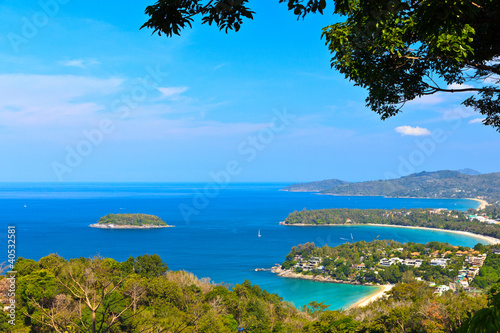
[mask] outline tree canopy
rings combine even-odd
[[[420,97],[437,93],[463,93],[467,95],[462,104],[472,108],[485,116],[483,123],[500,131],[500,1],[494,0],[333,0],[333,13],[340,22],[324,27],[322,35],[332,55],[331,66],[343,74],[356,85],[368,89],[367,106],[385,119],[399,113],[406,102]],[[238,31],[245,19],[252,19],[254,14],[247,6],[248,0],[161,0],[145,9],[150,18],[143,26],[153,29],[153,33],[169,35],[179,34],[183,28],[190,27],[196,15],[200,15],[202,23],[214,24],[226,33],[230,30]],[[311,13],[323,14],[327,5],[327,0],[277,0],[285,4],[300,19]]]

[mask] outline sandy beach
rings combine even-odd
[[[469,232],[463,231],[442,229],[412,226],[391,225],[385,224],[374,224],[370,223],[364,224],[351,224],[347,225],[343,224],[328,224],[322,225],[300,224],[287,224],[280,222],[281,225],[291,226],[312,227],[321,226],[344,227],[357,226],[355,227],[362,226],[375,226],[395,228],[406,228],[427,230],[434,231],[438,231],[459,234],[475,238],[484,241],[488,244],[500,244],[500,239],[495,238],[493,237],[485,236]]]
[[[390,290],[392,289],[393,285],[381,285],[377,286],[372,284],[364,284],[348,282],[348,281],[337,280],[331,277],[326,277],[318,275],[317,276],[309,275],[305,275],[293,272],[289,270],[282,270],[280,266],[275,266],[270,270],[274,273],[278,274],[278,276],[286,278],[291,278],[311,280],[316,282],[331,283],[335,283],[357,285],[364,285],[378,287],[378,289],[371,294],[361,299],[355,303],[349,306],[349,308],[358,307],[362,307],[382,297]]]
[[[468,199],[476,201],[480,203],[480,206],[476,209],[480,210],[485,209],[488,204],[489,206],[488,202],[482,199],[474,198],[468,198]]]
[[[378,299],[382,297],[389,291],[393,288],[394,285],[383,285],[374,293],[368,296],[363,298],[355,303],[349,306],[349,308],[362,307],[363,307]]]

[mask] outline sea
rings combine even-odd
[[[279,224],[293,211],[305,209],[344,208],[378,208],[389,209],[412,208],[444,208],[462,211],[478,207],[478,203],[472,200],[332,196],[313,193],[279,191],[288,184],[274,183],[239,183],[225,184],[177,183],[2,183],[0,187],[0,262],[7,260],[7,231],[9,226],[16,226],[16,256],[37,260],[54,252],[67,259],[73,258],[101,256],[123,261],[130,257],[145,254],[159,254],[170,270],[183,270],[191,272],[200,278],[210,278],[213,283],[223,283],[231,287],[247,280],[270,292],[278,294],[299,308],[312,301],[323,302],[333,309],[344,308],[375,291],[375,287],[315,282],[306,280],[281,278],[269,271],[255,271],[256,268],[268,268],[283,261],[293,246],[313,241],[317,246],[334,246],[353,241],[380,239],[424,243],[435,240],[470,247],[481,241],[472,237],[444,232],[413,229],[368,226],[306,227],[283,226]],[[148,230],[108,230],[88,227],[101,217],[110,213],[142,213],[156,215],[174,227]]]

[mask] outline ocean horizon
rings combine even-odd
[[[51,253],[57,253],[66,259],[99,255],[120,261],[143,254],[159,254],[171,270],[187,270],[200,278],[209,277],[213,282],[233,285],[248,280],[300,307],[312,301],[325,302],[332,309],[344,308],[373,292],[374,287],[327,283],[281,278],[269,271],[255,272],[255,268],[269,268],[285,259],[292,246],[311,241],[320,246],[327,244],[333,246],[344,243],[346,239],[371,241],[375,238],[420,243],[437,240],[455,245],[474,246],[479,240],[469,236],[437,231],[367,226],[303,228],[279,225],[292,211],[305,209],[340,208],[379,208],[388,209],[411,208],[443,208],[461,210],[478,207],[478,202],[466,199],[437,199],[331,196],[305,192],[278,191],[290,183],[233,183],[221,188],[217,186],[207,187],[207,183],[0,183],[0,223],[5,231],[8,226],[16,226],[17,256],[37,260]],[[146,230],[102,230],[88,227],[101,217],[110,213],[142,213],[156,215],[176,228]],[[1,244],[6,244],[6,231],[0,235]]]

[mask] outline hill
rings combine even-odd
[[[459,172],[466,175],[478,175],[482,174],[482,173],[476,170],[469,168],[464,168],[466,169],[462,169],[456,170]]]
[[[369,181],[353,183],[339,184],[325,190],[327,183],[319,182],[314,186],[302,187],[298,184],[290,186],[288,188],[305,190],[307,187],[312,191],[319,191],[323,193],[328,194],[351,196],[376,196],[399,197],[447,198],[467,198],[484,197],[490,202],[495,202],[500,200],[500,173],[495,173],[475,175],[467,175],[458,171],[442,170],[444,171],[426,172],[422,172],[413,174],[396,179]]]
[[[317,192],[330,189],[337,186],[342,185],[349,184],[349,182],[336,179],[328,179],[330,180],[317,181],[305,183],[292,184],[282,189],[283,191],[298,192]]]
[[[91,227],[102,228],[154,228],[171,227],[158,217],[153,215],[145,214],[109,214],[100,218],[97,224],[90,225]]]
[[[321,333],[401,332],[404,326],[406,332],[457,332],[460,326],[464,332],[479,332],[497,317],[480,316],[487,312],[498,311],[498,298],[491,292],[489,305],[487,295],[479,294],[473,297],[464,292],[435,294],[426,283],[417,281],[406,271],[404,277],[407,283],[396,284],[387,296],[372,303],[365,307],[346,310],[328,311],[328,304],[311,302],[300,311],[277,295],[268,292],[246,280],[229,288],[223,284],[212,284],[209,279],[200,279],[185,271],[169,271],[167,266],[158,255],[144,255],[121,262],[108,258],[97,257],[89,259],[83,258],[66,260],[55,253],[37,260],[19,258],[15,265],[16,293],[8,293],[12,278],[0,274],[0,293],[5,294],[5,298],[0,300],[7,311],[0,311],[0,332],[167,332],[230,333],[234,332]],[[343,245],[337,256],[355,254],[359,258],[358,247]],[[325,267],[347,271],[343,262],[331,261]],[[381,273],[390,278],[398,273],[395,266],[391,266],[389,273]],[[388,247],[387,243],[378,240],[379,247]],[[303,257],[307,256],[307,248],[303,248]],[[365,255],[367,265],[371,258]],[[500,284],[490,290],[497,291]],[[474,322],[467,319],[473,315]]]

